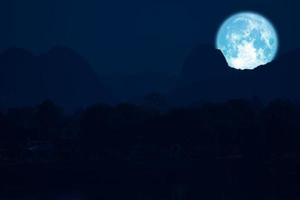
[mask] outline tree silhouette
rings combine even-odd
[[[57,139],[61,135],[61,131],[62,127],[61,127],[63,119],[63,110],[59,107],[55,105],[52,101],[48,100],[46,101],[45,101],[39,105],[38,105],[34,114],[34,118],[36,127],[36,135],[32,136],[35,137],[32,139],[41,140],[48,140],[52,141]]]

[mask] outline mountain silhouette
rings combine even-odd
[[[157,93],[166,93],[170,91],[170,88],[173,88],[175,82],[176,82],[177,76],[166,73],[159,72],[145,71],[146,72],[141,72],[126,74],[118,74],[111,75],[103,79],[108,86],[112,89],[117,100],[122,103],[124,102],[137,103],[146,96],[150,94]]]
[[[41,71],[37,68],[36,61],[36,57],[30,52],[24,49],[18,48],[12,48],[3,52],[0,56],[0,100],[1,106],[8,107],[13,106],[26,105],[30,105],[38,103],[42,100],[43,96],[43,91],[42,76]]]
[[[73,109],[100,102],[111,103],[113,100],[110,93],[102,83],[87,61],[73,50],[65,47],[55,47],[46,53],[39,55],[34,55],[30,51],[19,48],[12,48],[5,51],[0,54],[0,106],[5,108],[10,107],[35,105],[45,100],[51,100],[67,109]],[[263,100],[271,100],[277,98],[287,98],[295,100],[300,99],[300,93],[298,92],[300,69],[300,48],[280,56],[274,61],[263,66],[260,66],[253,70],[236,70],[228,66],[224,57],[221,52],[208,45],[200,45],[193,49],[185,61],[179,78],[176,83],[175,90],[166,96],[176,104],[188,104],[199,103],[205,101],[225,101],[230,99],[243,98],[250,98],[257,97]],[[137,91],[141,94],[145,95],[148,91],[152,92],[158,88],[165,92],[163,85],[168,85],[169,89],[171,86],[166,83],[174,80],[161,76],[147,74],[144,76],[137,75],[124,80],[121,87],[115,87],[116,91],[122,91],[120,99],[128,100],[131,95],[132,98]]]
[[[188,83],[196,82],[200,80],[208,80],[214,78],[221,78],[225,75],[228,70],[224,66],[228,65],[227,64],[223,56],[221,51],[215,49],[208,45],[199,45],[191,51],[189,55],[186,59],[182,71],[181,81]]]
[[[82,57],[71,49],[63,47],[55,47],[45,54],[40,55],[38,59],[39,61],[39,66],[42,67],[43,81],[46,93],[46,97],[61,105],[65,107],[75,107],[88,105],[100,102],[108,102],[111,96],[107,90],[102,84],[99,79],[97,75],[92,69],[88,62]]]
[[[266,99],[281,98],[287,98],[297,100],[300,98],[300,93],[298,92],[300,83],[300,78],[299,80],[300,72],[300,49],[296,49],[286,53],[280,56],[274,61],[263,66],[261,66],[252,71],[252,77],[255,81],[252,83],[254,87],[257,94],[262,97]]]
[[[300,83],[299,74],[300,76],[300,60],[300,50],[298,49],[287,53],[270,63],[260,66],[253,70],[237,70],[228,66],[224,57],[220,51],[206,45],[199,45],[191,51],[190,56],[188,56],[183,66],[181,76],[177,84],[176,89],[172,94],[175,103],[184,104],[188,104],[199,103],[205,101],[224,101],[237,98],[259,98],[263,100],[269,100],[277,98],[285,98],[294,100],[298,100],[300,97],[298,90]]]
[[[70,49],[62,47],[55,47],[45,54],[37,55],[33,55],[31,52],[24,49],[14,48],[4,51],[0,56],[0,76],[1,80],[0,85],[0,103],[2,107],[25,106],[34,105],[44,100],[51,100],[60,105],[68,109],[76,108],[92,104],[98,102],[106,102],[110,100],[110,94],[101,83],[96,74],[86,60],[74,51]]]

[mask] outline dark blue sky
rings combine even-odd
[[[235,0],[226,1],[214,0],[207,1],[195,0],[111,0],[107,1],[93,0],[7,0],[0,2],[0,22],[1,26],[0,37],[0,48],[2,49],[13,46],[28,48],[36,52],[44,52],[53,46],[60,45],[71,47],[88,59],[96,70],[101,75],[113,73],[131,73],[145,71],[159,71],[172,73],[178,71],[190,48],[200,43],[214,44],[215,35],[219,26],[226,17],[233,13],[245,10],[252,10],[267,16],[273,23],[277,29],[280,39],[280,48],[282,52],[295,48],[300,46],[299,9],[298,1],[252,0],[247,1]]]

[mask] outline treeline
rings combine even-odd
[[[0,163],[35,162],[90,161],[124,161],[135,164],[166,164],[175,163],[179,164],[193,162],[204,158],[223,159],[231,159],[248,158],[262,160],[289,157],[300,157],[300,109],[297,105],[287,101],[277,100],[264,105],[258,102],[243,100],[233,100],[225,103],[208,104],[187,108],[176,108],[166,111],[128,104],[121,104],[116,106],[100,105],[94,105],[74,114],[65,114],[61,108],[50,101],[46,101],[35,107],[10,109],[0,113]]]

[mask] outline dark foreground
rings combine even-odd
[[[1,166],[1,199],[217,199],[234,199],[238,200],[255,199],[276,199],[280,200],[297,199],[300,197],[299,191],[300,183],[300,159],[290,157],[266,161],[260,161],[236,157],[230,158],[207,159],[193,163],[185,164],[175,164],[171,166],[138,166],[120,165],[120,163],[84,163],[71,163],[62,165],[52,164],[6,166]]]
[[[0,199],[29,200],[33,199],[52,200],[96,199],[165,200],[210,200],[291,200],[300,199],[300,110],[297,104],[284,101],[276,101],[266,104],[241,100],[236,100],[224,103],[203,105],[198,107],[175,109],[163,112],[159,109],[129,105],[121,105],[114,107],[99,105],[94,106],[72,115],[63,114],[59,108],[49,101],[34,108],[20,108],[3,111],[0,116]]]

